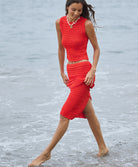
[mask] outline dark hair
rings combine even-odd
[[[66,14],[67,16],[68,12],[67,7],[68,7],[73,3],[81,3],[83,6],[83,11],[81,15],[82,16],[87,19],[89,20],[93,20],[93,21],[96,25],[95,16],[95,11],[93,9],[94,7],[90,4],[86,4],[88,3],[84,0],[67,0],[66,3],[65,8]]]

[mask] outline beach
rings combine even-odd
[[[55,131],[58,124],[60,111],[69,93],[69,89],[64,85],[60,75],[58,59],[58,44],[55,23],[56,20],[65,14],[65,0],[58,2],[55,0],[29,0],[20,1],[12,0],[0,1],[0,153],[0,167],[25,167],[44,150],[49,143]],[[104,138],[109,150],[109,155],[102,158],[97,157],[98,149],[95,139],[90,129],[86,119],[75,119],[71,121],[68,129],[65,135],[54,149],[50,160],[44,163],[44,167],[112,167],[138,167],[138,30],[138,21],[137,17],[138,13],[137,7],[138,1],[134,0],[118,1],[108,0],[105,2],[99,0],[92,2],[89,0],[88,3],[92,3],[95,7],[97,26],[96,33],[100,49],[100,59],[97,67],[95,87],[91,90],[92,102],[97,116],[99,120]],[[91,63],[93,59],[93,50],[89,42],[87,50]],[[66,66],[67,60],[64,61]]]

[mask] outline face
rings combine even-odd
[[[83,10],[83,5],[80,3],[73,3],[68,7],[67,8],[68,12],[68,16],[74,21],[76,19],[82,14]]]

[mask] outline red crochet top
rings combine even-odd
[[[81,16],[80,15],[80,19],[75,23],[71,29],[69,25],[67,22],[67,16],[64,16],[60,18],[60,28],[62,35],[62,43],[65,48],[66,48],[67,54],[67,58],[68,60],[74,62],[72,61],[77,61],[81,60],[86,59],[88,60],[87,49],[88,38],[85,31],[85,22],[87,19]]]

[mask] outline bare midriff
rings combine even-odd
[[[84,60],[75,61],[71,62],[73,61],[68,61],[68,64],[73,64],[86,61],[90,61],[86,59],[82,59]]]

